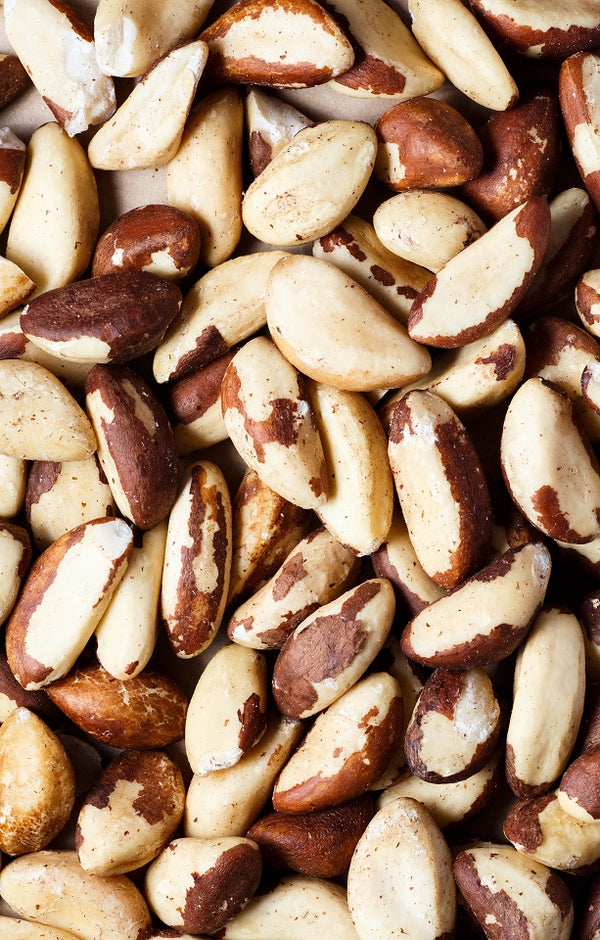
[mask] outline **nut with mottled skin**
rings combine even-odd
[[[579,52],[562,61],[559,76],[559,98],[562,115],[572,153],[584,184],[597,208],[600,208],[600,146],[597,133],[597,101],[600,90],[600,56],[592,52]]]
[[[504,834],[517,850],[530,858],[547,866],[562,871],[583,874],[596,871],[600,862],[600,821],[583,821],[563,809],[555,790],[542,795],[521,800],[510,808],[504,820],[503,827]]]
[[[575,290],[575,301],[577,311],[586,329],[595,337],[600,337],[600,268],[591,268],[582,274],[577,282]]]
[[[556,792],[561,807],[575,818],[585,822],[592,822],[600,820],[600,748],[592,748],[582,754],[570,763],[562,777]]]
[[[228,435],[223,417],[221,401],[221,384],[225,371],[237,351],[235,348],[204,366],[167,385],[166,390],[167,409],[170,416],[177,449],[180,455],[186,456],[226,440]]]
[[[516,7],[510,0],[471,0],[474,11],[481,18],[495,43],[501,43],[510,49],[532,58],[558,60],[584,49],[597,47],[600,38],[600,17],[595,0],[579,0],[567,3],[556,3],[552,0],[525,0]]]

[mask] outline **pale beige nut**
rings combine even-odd
[[[43,926],[20,918],[4,916],[0,916],[0,936],[1,940],[77,940],[76,936],[71,931],[67,931],[60,928]]]
[[[398,597],[413,615],[448,592],[434,581],[424,570],[416,555],[405,521],[400,511],[396,509],[387,537],[379,548],[373,553],[372,561],[375,572],[379,577],[384,577],[390,580]]]
[[[491,940],[499,939],[509,931],[517,938],[536,940],[566,940],[570,937],[574,919],[573,901],[569,889],[559,876],[544,865],[525,858],[509,845],[491,843],[462,850],[455,858],[453,868],[458,887],[468,906]],[[514,931],[514,923],[520,924]]]
[[[577,283],[575,293],[576,309],[586,329],[595,337],[600,337],[600,268],[592,268],[582,274]]]
[[[237,89],[223,89],[207,95],[190,112],[178,150],[167,166],[167,203],[191,214],[199,224],[201,237],[200,260],[208,266],[213,267],[228,259],[237,247],[242,231],[242,182],[243,104]]]
[[[259,87],[251,87],[244,101],[249,162],[255,178],[282,148],[303,128],[312,125],[312,121],[294,106]]]
[[[167,535],[167,524],[165,520],[146,532],[136,533],[132,551],[127,569],[112,597],[109,605],[95,631],[97,657],[101,665],[114,677],[123,680],[136,676],[147,666],[154,651],[158,634],[158,616],[165,547]]]
[[[96,181],[85,152],[78,140],[69,137],[59,124],[47,123],[35,130],[29,141],[24,178],[8,229],[6,257],[21,268],[31,279],[39,292],[63,286],[80,276],[85,270],[91,258],[99,227],[99,207]]]
[[[17,307],[24,302],[35,289],[35,284],[17,265],[5,258],[0,257],[0,316],[4,315]]]
[[[409,0],[408,6],[412,21],[413,34],[426,53],[454,85],[470,99],[486,108],[501,111],[516,103],[518,96],[518,89],[500,55],[472,13],[458,0]]]
[[[427,350],[410,339],[405,328],[355,281],[343,271],[326,261],[309,256],[294,254],[279,261],[272,271],[269,279],[266,298],[267,321],[273,339],[283,354],[299,369],[314,380],[349,391],[366,391],[403,385],[427,373],[431,365],[431,358]],[[323,299],[327,296],[327,316],[323,317]]]
[[[244,224],[251,234],[265,243],[284,247],[307,243],[328,233],[354,209],[370,178],[376,155],[377,144],[375,130],[365,122],[333,118],[301,130],[276,156],[250,185],[243,196],[242,215]]]
[[[77,392],[82,389],[91,367],[90,363],[75,363],[69,360],[59,358],[44,351],[24,335],[20,322],[22,307],[0,318],[0,354],[3,359],[13,358],[36,363],[51,373],[69,388]]]
[[[157,856],[174,834],[183,815],[185,795],[184,783],[178,766],[162,751],[127,750],[121,753],[103,770],[87,793],[77,817],[75,845],[80,864],[87,872],[103,875],[123,874],[141,867]]]
[[[4,623],[13,608],[21,587],[26,577],[31,561],[32,556],[30,539],[27,530],[16,524],[6,521],[0,521],[0,624]]]
[[[11,519],[18,515],[24,504],[29,469],[29,465],[24,459],[0,454],[0,518]]]
[[[137,940],[142,932],[150,930],[151,919],[147,905],[141,893],[127,876],[104,877],[86,873],[79,863],[74,850],[43,850],[31,853],[9,863],[0,874],[0,891],[4,900],[18,915],[36,923],[58,928],[72,933],[81,940],[96,940],[100,937],[118,936],[122,940]]]
[[[415,800],[403,797],[387,804],[375,814],[358,843],[348,871],[348,903],[353,921],[361,940],[385,936],[395,940],[405,935],[431,940],[453,934],[456,918],[456,890],[452,873],[452,856],[439,828],[427,810]]]
[[[213,771],[229,767],[238,762],[260,739],[266,730],[267,692],[267,663],[262,653],[234,644],[226,644],[213,657],[206,666],[196,684],[187,711],[185,735],[186,756],[193,772],[201,776]]]
[[[168,163],[177,153],[194,96],[208,56],[208,47],[201,41],[196,41],[179,47],[168,53],[151,67],[111,118],[102,125],[88,145],[88,157],[93,168],[103,170],[121,170],[162,166]]]
[[[600,749],[594,747],[582,754],[570,763],[562,777],[556,792],[558,800],[563,810],[583,822],[594,822],[600,818]]]
[[[572,153],[584,184],[596,206],[600,206],[600,144],[597,132],[598,114],[597,97],[600,90],[600,56],[592,52],[579,52],[564,60],[561,66],[559,76],[559,97],[562,115]]]
[[[23,178],[26,156],[26,145],[9,127],[0,126],[0,231],[4,230],[16,203]]]
[[[73,10],[54,0],[9,0],[4,7],[6,34],[12,47],[27,70],[38,91],[55,116],[71,137],[86,130],[91,125],[102,123],[113,113],[116,103],[114,84],[111,78],[103,74],[97,61],[93,36],[87,25]]]
[[[528,857],[549,867],[562,871],[582,873],[595,870],[600,859],[600,821],[581,821],[563,809],[558,799],[556,790],[543,795],[519,801],[510,809],[504,820],[503,828],[504,834],[517,850]]]
[[[472,7],[499,42],[506,43],[509,48],[532,58],[559,60],[580,50],[597,47],[600,36],[600,16],[594,0],[577,0],[573,2],[556,4],[551,0],[525,0],[516,7],[508,0],[472,0]]]
[[[168,384],[166,389],[167,409],[170,416],[177,449],[180,455],[186,456],[226,440],[228,435],[223,416],[221,400],[221,383],[225,372],[237,349],[233,349],[204,366],[185,376]]]

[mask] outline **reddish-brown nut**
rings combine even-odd
[[[232,350],[210,363],[188,375],[167,385],[166,396],[178,452],[184,456],[225,440],[228,436],[222,414],[221,399],[221,382],[226,369],[237,350]]]
[[[21,94],[30,84],[30,79],[26,70],[16,55],[5,53],[0,55],[0,107],[4,107]]]
[[[473,10],[483,21],[495,43],[533,58],[560,60],[581,50],[596,47],[600,41],[600,17],[595,0],[581,0],[577,3],[557,4],[552,0],[527,0],[516,5],[510,0],[470,0]]]
[[[519,852],[549,867],[584,875],[597,870],[600,863],[600,821],[583,822],[564,810],[559,802],[556,790],[542,795],[519,801],[510,808],[504,820],[503,829],[505,836]]]
[[[576,818],[584,822],[589,821],[596,821],[600,819],[600,748],[594,748],[582,754],[570,764],[563,775],[557,790],[557,797],[562,808]]]
[[[579,52],[564,60],[561,66],[559,76],[559,99],[563,118],[571,150],[585,186],[597,207],[600,208],[600,139],[597,132],[597,98],[600,93],[600,56],[591,52]]]
[[[600,336],[600,269],[593,268],[583,273],[576,284],[575,293],[575,302],[577,311],[586,329],[596,337]]]

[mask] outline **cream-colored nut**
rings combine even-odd
[[[248,155],[253,175],[256,177],[282,148],[304,127],[311,126],[313,122],[305,115],[292,105],[258,87],[251,87],[245,99],[245,117],[248,140]]]
[[[343,271],[326,261],[301,254],[293,254],[277,262],[269,278],[266,299],[267,322],[273,339],[282,352],[296,367],[316,381],[350,391],[366,391],[403,385],[427,373],[431,365],[431,358],[427,350],[410,339],[405,328],[356,282]],[[327,297],[327,317],[323,316],[323,299]]]
[[[600,337],[600,268],[593,268],[583,273],[577,283],[575,293],[575,300],[577,311],[586,329],[595,337]]]
[[[31,560],[31,546],[29,536],[26,530],[19,526],[8,522],[0,521],[0,625],[4,622],[10,613],[14,605],[21,586],[25,579]]]
[[[558,91],[563,120],[572,153],[585,186],[597,208],[600,203],[599,171],[600,167],[600,145],[597,132],[598,118],[598,95],[600,91],[600,56],[592,52],[583,51],[567,57],[560,67]]]
[[[95,631],[98,661],[114,677],[125,680],[139,674],[147,665],[154,651],[158,632],[158,612],[168,523],[164,521],[148,531],[134,535],[134,544],[127,569],[112,597],[107,609]]]
[[[271,795],[276,777],[296,747],[305,730],[301,722],[287,719],[274,710],[267,722],[266,730],[258,743],[243,755],[238,762],[224,769],[212,771],[204,776],[194,774],[187,790],[184,819],[184,835],[206,838],[214,838],[222,836],[243,836],[256,819]]]
[[[523,0],[516,9],[510,0],[472,0],[473,8],[504,45],[529,57],[555,60],[564,58],[577,50],[597,46],[600,33],[600,16],[595,0],[578,0],[564,4],[556,4],[551,0]]]
[[[29,466],[24,459],[0,454],[0,518],[11,519],[18,515],[24,504],[29,470]]]
[[[37,691],[25,691],[15,678],[8,664],[6,655],[4,652],[0,657],[0,722],[4,722],[14,710],[20,707],[24,707],[37,715],[49,724],[54,724],[56,720],[56,714],[55,707],[43,690]]]
[[[100,937],[118,937],[122,940],[137,940],[142,933],[150,930],[151,918],[145,901],[141,893],[127,876],[105,877],[86,873],[79,863],[74,850],[43,850],[31,853],[9,863],[0,874],[0,893],[8,905],[20,916],[37,923],[70,931],[81,940],[96,940]]]
[[[585,872],[596,868],[600,859],[600,821],[582,821],[563,809],[558,799],[556,790],[543,795],[519,801],[508,811],[503,824],[504,834],[520,853],[559,871]]]
[[[117,585],[124,574],[133,545],[133,535],[129,525],[120,519],[102,518],[78,526],[53,543],[34,563],[7,625],[6,647],[10,665],[15,676],[25,688],[40,688],[65,675],[71,668],[91,637]],[[53,629],[58,616],[61,623],[61,631]],[[74,584],[78,591],[73,599]]]
[[[96,181],[85,152],[78,140],[70,138],[57,123],[48,123],[35,130],[29,141],[24,179],[8,229],[6,256],[29,276],[40,292],[63,286],[76,279],[84,272],[91,258],[99,227],[99,207]]]
[[[348,872],[348,903],[352,918],[361,940],[373,940],[384,936],[396,940],[406,935],[429,940],[453,934],[456,920],[456,888],[454,883],[450,850],[433,818],[421,804],[411,798],[398,798],[377,811],[357,844]]]
[[[18,918],[0,916],[0,936],[1,940],[77,940],[76,936],[70,931],[63,930],[60,928],[48,927]]]
[[[186,292],[181,309],[156,350],[153,363],[154,378],[160,383],[171,381],[213,361],[234,346],[261,330],[266,324],[265,298],[268,278],[273,266],[286,255],[278,250],[253,253],[225,261],[206,273]]]
[[[176,500],[169,516],[161,588],[161,614],[172,649],[180,658],[190,658],[198,655],[212,643],[222,620],[227,599],[231,564],[232,538],[231,504],[228,486],[221,470],[213,462],[199,460],[189,465],[184,473]]]
[[[176,446],[179,454],[185,456],[226,440],[228,435],[223,416],[221,401],[221,384],[223,376],[236,351],[235,348],[204,366],[169,384],[166,389],[167,406],[171,419]]]
[[[435,273],[453,257],[484,234],[486,226],[471,208],[455,196],[445,193],[415,189],[397,194],[379,205],[373,216],[373,225],[378,237],[388,250],[397,256]]]
[[[34,282],[13,262],[0,256],[0,316],[9,312],[25,301],[35,288]]]
[[[213,267],[228,259],[237,247],[242,231],[242,184],[243,104],[237,89],[223,89],[208,95],[190,112],[178,151],[167,165],[167,195],[168,203],[191,214],[200,226],[201,241],[200,260],[208,266]]]
[[[103,74],[97,61],[93,37],[85,22],[72,10],[56,0],[8,0],[4,6],[5,27],[8,40],[29,74],[41,96],[71,137],[86,130],[91,125],[103,122],[113,113],[116,103],[114,84],[110,77]]]
[[[562,809],[576,818],[584,822],[596,822],[600,817],[600,749],[592,748],[579,756],[568,766],[557,789],[557,797]]]
[[[82,364],[59,358],[43,350],[25,336],[20,323],[22,309],[18,309],[5,315],[0,320],[0,354],[3,359],[12,358],[34,362],[41,366],[74,390],[82,390],[91,367],[90,363]]]
[[[440,585],[436,584],[424,570],[416,555],[405,520],[400,512],[395,511],[390,529],[384,542],[371,558],[375,572],[378,576],[388,578],[392,584],[398,597],[408,608],[413,615],[448,592]]]
[[[514,104],[518,97],[518,89],[500,55],[472,13],[458,0],[409,0],[408,6],[412,21],[412,29],[414,36],[427,54],[453,84],[470,99],[486,108],[502,111]]]
[[[187,758],[194,774],[202,775],[234,765],[259,741],[266,729],[267,691],[267,665],[262,653],[234,644],[227,644],[216,653],[203,670],[192,694],[186,717],[185,744]]]
[[[119,170],[163,166],[175,156],[180,144],[185,125],[208,54],[208,47],[200,40],[179,47],[168,53],[148,70],[110,120],[106,121],[88,144],[88,157],[93,168],[104,170]]]
[[[26,156],[26,144],[8,127],[0,125],[0,232],[4,230],[16,203],[22,182],[24,172]]]
[[[377,142],[374,129],[366,122],[334,119],[301,130],[276,156],[246,190],[242,207],[242,216],[245,225],[252,235],[268,244],[283,246],[299,245],[321,237],[340,224],[355,207],[370,178],[376,156]]]

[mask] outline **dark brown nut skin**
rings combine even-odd
[[[347,869],[356,844],[374,813],[373,800],[368,793],[354,800],[334,808],[311,813],[290,815],[279,813],[270,813],[258,820],[248,831],[246,837],[258,843],[265,866],[286,869],[314,877],[333,878],[342,875]]]
[[[594,681],[588,681],[584,701],[584,708],[575,750],[575,754],[581,754],[594,749],[600,748],[600,682]]]
[[[600,826],[598,822],[582,822],[561,809],[556,790],[542,795],[517,801],[509,810],[503,822],[503,834],[520,852],[552,868],[580,875],[587,875],[598,871],[600,864],[600,843],[599,834]]]
[[[55,722],[59,713],[56,707],[51,701],[44,690],[25,690],[15,679],[7,661],[6,654],[2,648],[0,652],[0,722],[4,721],[10,712],[18,707],[25,707],[39,716],[47,723]]]
[[[597,876],[589,883],[583,897],[583,902],[580,906],[581,918],[577,926],[576,932],[573,936],[578,940],[597,940],[600,930],[600,876]]]
[[[587,95],[592,96],[595,87],[592,79],[589,88],[585,78],[589,78],[587,66],[591,61],[594,75],[598,57],[594,53],[580,52],[564,60],[560,68],[559,77],[559,100],[568,139],[574,153],[574,157],[584,184],[597,208],[600,208],[600,169],[596,169],[594,159],[587,161],[588,167],[583,164],[581,156],[588,157],[587,150],[594,150],[590,138],[595,138],[594,117]],[[588,129],[588,146],[583,152],[576,146],[577,129],[581,126]]]
[[[26,159],[26,148],[18,149],[13,146],[5,146],[0,147],[0,181],[6,183],[11,193],[14,194],[18,191],[22,181]],[[0,64],[0,97],[2,93],[1,80],[1,61]]]
[[[571,21],[568,17],[568,5],[564,8],[565,22],[563,26],[549,25],[544,28],[528,25],[526,15],[519,16],[520,10],[510,3],[512,16],[499,11],[494,3],[487,0],[468,0],[473,12],[483,23],[491,39],[507,52],[512,51],[545,59],[559,61],[576,52],[597,47],[600,42],[600,18],[589,26],[576,23],[576,13]],[[549,3],[550,8],[555,4]]]
[[[0,55],[0,108],[3,108],[21,94],[30,84],[30,79],[28,74],[17,57],[11,54]]]
[[[190,374],[168,384],[166,388],[166,398],[168,405],[168,410],[174,422],[185,426],[190,424],[205,414],[208,409],[220,399],[220,393],[221,381],[229,363],[237,351],[236,346],[222,356]]]
[[[150,269],[154,253],[164,253],[170,257],[173,270],[172,278],[184,277],[197,266],[200,249],[200,230],[195,218],[182,210],[173,206],[157,204],[149,204],[132,209],[117,218],[98,240],[92,262],[92,277],[117,271]]]
[[[577,805],[595,820],[600,819],[600,748],[596,748],[587,751],[572,762],[563,775],[558,790],[563,793],[571,800],[575,801]]]

